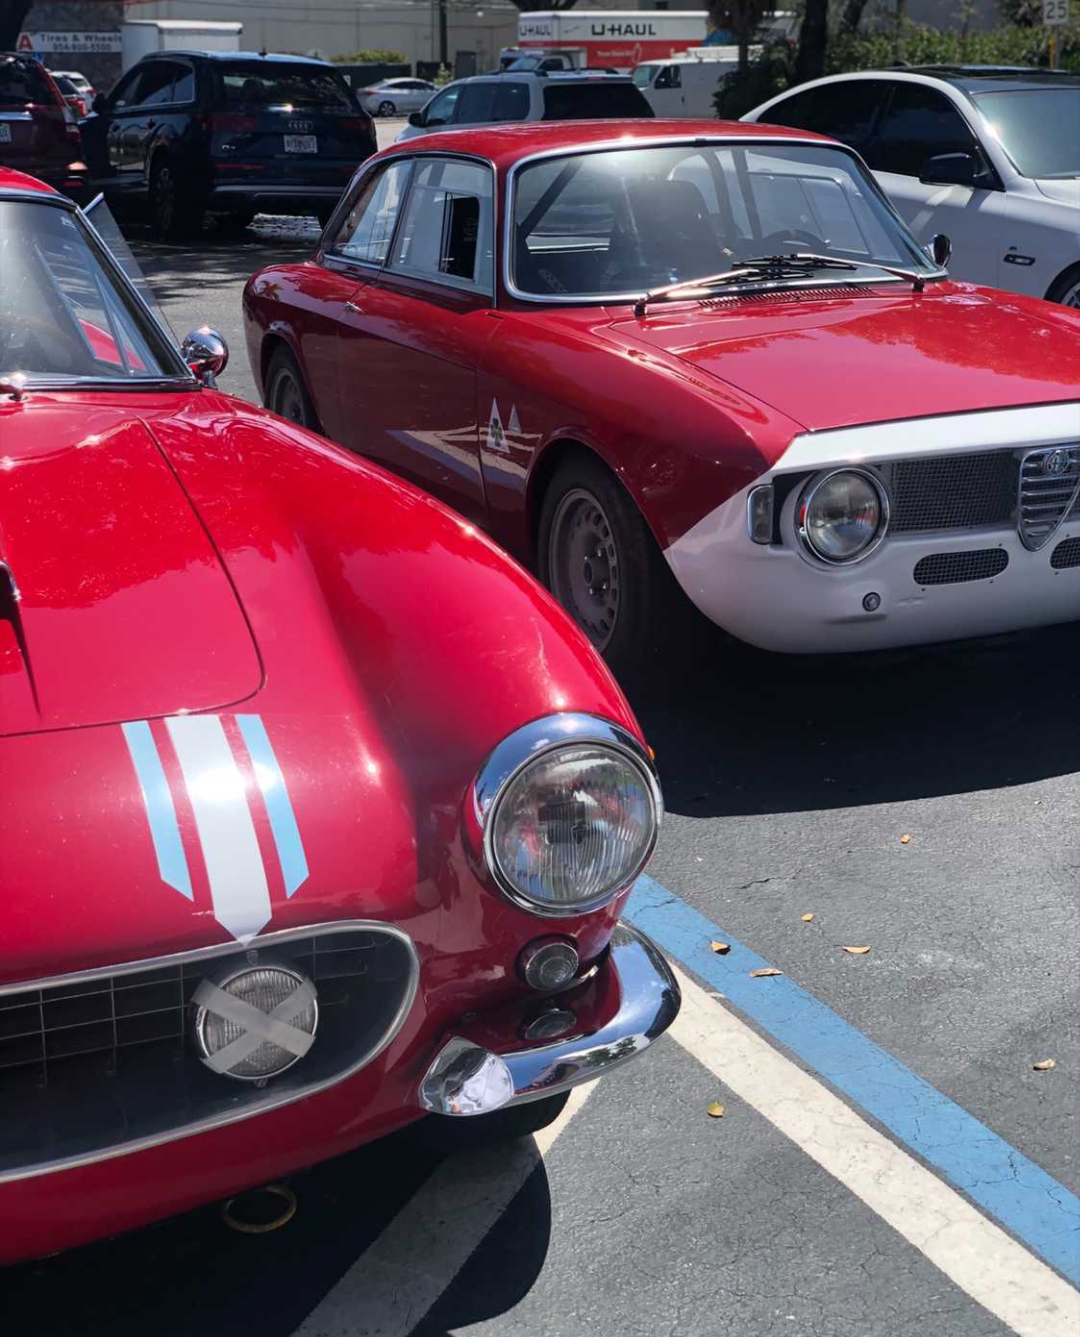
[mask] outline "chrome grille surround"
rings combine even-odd
[[[148,960],[0,986],[0,1183],[69,1169],[212,1130],[309,1097],[348,1078],[377,1058],[398,1034],[412,1008],[418,988],[419,961],[409,935],[389,923],[352,920],[265,934],[244,947],[235,942]],[[336,1041],[331,1037],[318,1056],[262,1086],[243,1091],[203,1068],[190,1045],[191,997],[210,964],[230,958],[251,963],[267,951],[303,962],[332,1013],[336,996],[341,1018]]]
[[[1043,447],[1026,452],[1020,463],[1018,489],[1018,532],[1025,547],[1032,551],[1039,551],[1048,543],[1080,498],[1080,445]]]

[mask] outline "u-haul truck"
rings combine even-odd
[[[701,46],[706,40],[706,11],[574,10],[522,13],[518,22],[518,47],[522,55],[543,51],[557,52],[566,59],[567,67],[596,67],[628,71],[642,61],[670,56],[691,47]]]

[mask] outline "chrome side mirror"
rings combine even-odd
[[[946,268],[951,257],[952,245],[950,238],[946,234],[938,233],[932,237],[926,249],[936,265],[940,268]]]
[[[215,378],[223,372],[228,363],[229,355],[228,347],[224,339],[219,333],[205,326],[187,335],[182,344],[181,351],[184,360],[192,372],[207,386],[214,387]]]

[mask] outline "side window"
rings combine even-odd
[[[811,119],[806,124],[806,128],[831,136],[861,151],[865,149],[879,107],[888,95],[888,85],[879,81],[851,80],[817,88]]]
[[[469,124],[491,122],[494,118],[494,105],[498,85],[495,81],[465,84],[457,105],[455,123],[464,123]]]
[[[663,68],[657,76],[654,86],[657,90],[681,88],[681,68],[675,64]]]
[[[141,76],[141,68],[136,67],[124,75],[115,86],[109,96],[109,110],[115,110],[122,109],[132,105],[135,88]]]
[[[813,116],[818,90],[812,89],[802,93],[798,93],[781,101],[771,108],[758,119],[762,123],[796,128],[811,129],[815,125]]]
[[[464,85],[459,84],[448,88],[428,103],[425,112],[425,124],[431,126],[449,123],[454,117],[456,105]]]
[[[176,76],[172,91],[172,101],[176,103],[185,103],[193,101],[195,96],[195,75],[192,67],[177,65]]]
[[[867,151],[867,162],[875,170],[917,177],[928,158],[942,154],[965,152],[979,155],[977,143],[965,120],[945,96],[936,90],[919,84],[903,82],[896,85],[891,103],[874,142]]]
[[[528,84],[512,81],[497,84],[492,120],[498,121],[520,121],[528,118],[530,107],[530,88]]]
[[[177,65],[167,61],[152,61],[145,65],[135,93],[135,104],[141,107],[169,103],[172,99],[173,76],[179,72]]]
[[[381,266],[386,263],[397,215],[411,168],[411,161],[398,161],[391,164],[365,183],[347,215],[332,244],[332,252],[352,260]]]
[[[391,260],[391,268],[416,276],[455,281],[488,292],[493,291],[493,207],[491,171],[486,167],[461,161],[433,159],[418,165]]]

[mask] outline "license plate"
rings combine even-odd
[[[4,123],[0,123],[0,143],[7,143],[12,142],[12,134],[10,125]]]
[[[284,149],[288,153],[318,154],[317,137],[313,135],[288,135],[284,135]]]

